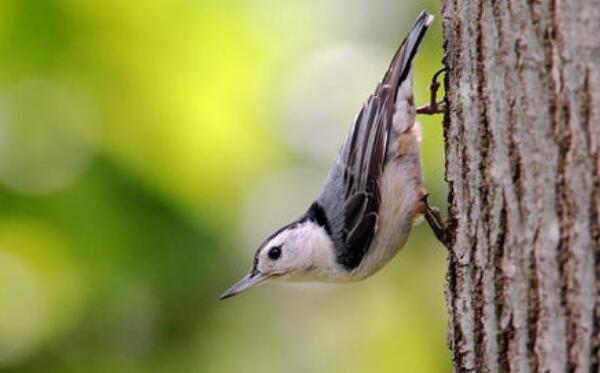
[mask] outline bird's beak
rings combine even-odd
[[[243,278],[222,294],[219,298],[221,300],[228,298],[240,293],[245,290],[267,279],[269,277],[259,272],[254,273],[250,273]]]

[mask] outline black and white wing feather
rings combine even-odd
[[[412,60],[419,44],[434,18],[423,11],[396,53],[382,81],[363,106],[341,149],[337,160],[330,172],[316,204],[323,209],[328,225],[328,230],[335,243],[338,263],[348,270],[352,270],[358,266],[368,249],[377,229],[380,200],[378,183],[383,171],[386,160],[388,138],[391,132],[395,98],[399,86],[409,75]]]

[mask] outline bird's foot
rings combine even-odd
[[[445,220],[442,216],[438,208],[433,207],[429,204],[427,199],[428,195],[425,194],[422,200],[424,204],[425,208],[425,218],[429,225],[432,229],[437,239],[445,245],[449,249],[449,240],[447,226]]]
[[[440,74],[446,71],[446,66],[435,73],[432,79],[430,87],[430,92],[431,94],[430,99],[430,103],[426,105],[417,108],[416,113],[421,114],[432,115],[446,112],[446,106],[444,101],[437,101],[437,93],[440,87],[440,83],[437,81]]]

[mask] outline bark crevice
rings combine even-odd
[[[591,372],[599,368],[600,340],[600,229],[599,225],[600,203],[600,119],[598,113],[600,95],[600,0],[584,0],[576,2],[508,0],[504,2],[481,0],[462,2],[444,1],[443,13],[444,55],[447,112],[444,118],[448,194],[450,250],[446,292],[449,316],[448,342],[453,352],[454,371]]]

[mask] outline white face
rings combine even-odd
[[[221,300],[235,295],[266,280],[271,279],[298,281],[332,281],[344,278],[345,272],[337,263],[333,243],[324,229],[312,221],[304,221],[285,228],[264,243],[255,256],[255,261],[249,273],[242,279],[221,295]]]
[[[291,228],[284,229],[264,244],[257,254],[256,270],[269,278],[297,281],[326,280],[337,268],[333,244],[323,228],[310,221],[305,221]]]

